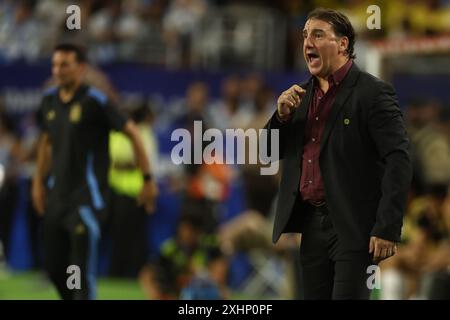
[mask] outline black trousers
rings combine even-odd
[[[315,208],[311,206],[307,206],[307,214],[303,223],[300,257],[305,299],[309,300],[340,299],[369,299],[371,292],[367,283],[371,273],[367,271],[368,266],[373,265],[368,249],[369,244],[367,244],[367,251],[347,251],[340,246],[337,236],[325,207]]]
[[[110,211],[111,217],[111,224],[110,228],[111,234],[112,250],[110,276],[117,277],[124,277],[135,278],[147,261],[148,248],[147,243],[147,215],[144,208],[137,206],[136,199],[128,196],[113,193],[111,199]]]
[[[91,207],[87,205],[73,206],[49,204],[48,208],[44,216],[43,223],[44,267],[50,279],[55,286],[61,298],[65,300],[74,300],[95,299],[96,291],[97,248],[100,235],[100,230],[98,221]],[[76,266],[80,272],[75,272],[68,266]],[[78,282],[72,277],[79,275]],[[79,289],[75,284],[80,283]]]

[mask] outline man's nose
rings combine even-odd
[[[312,38],[311,36],[308,36],[304,38],[304,47],[307,48],[311,48],[313,47],[313,43]]]

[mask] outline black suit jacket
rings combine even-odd
[[[369,237],[373,235],[390,241],[399,241],[407,198],[412,177],[412,167],[409,152],[409,144],[402,114],[399,108],[395,92],[392,86],[361,70],[354,63],[339,87],[336,98],[326,123],[321,142],[319,162],[330,216],[341,244],[349,250],[368,249]],[[301,232],[304,212],[301,207],[294,207],[299,191],[299,184],[301,173],[301,159],[303,152],[303,140],[308,108],[313,92],[313,88],[315,80],[313,76],[308,82],[302,85],[306,93],[290,121],[286,123],[280,123],[274,114],[267,124],[266,129],[279,129],[280,139],[279,148],[282,172],[273,232],[273,242],[277,241],[282,233]],[[268,149],[273,148],[268,141]]]

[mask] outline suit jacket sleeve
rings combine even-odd
[[[400,241],[401,231],[406,204],[412,177],[412,166],[409,151],[409,142],[402,114],[398,106],[396,95],[392,86],[382,82],[378,94],[376,94],[374,103],[369,111],[369,117],[368,121],[369,133],[376,147],[378,154],[384,165],[384,170],[381,181],[381,187],[382,195],[378,205],[376,217],[376,222],[370,235],[392,241]]]
[[[272,153],[271,136],[271,130],[279,130],[279,160],[283,159],[283,156],[286,138],[287,124],[292,120],[289,120],[284,123],[279,120],[277,116],[277,110],[276,110],[265,126],[264,129],[268,130],[267,139],[266,144],[269,157]]]

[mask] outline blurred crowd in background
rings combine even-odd
[[[140,62],[174,68],[201,68],[242,67],[269,70],[292,70],[303,66],[303,59],[296,53],[299,41],[298,28],[303,27],[308,11],[320,6],[340,9],[349,16],[358,35],[357,46],[364,46],[364,41],[376,39],[400,39],[412,36],[430,36],[450,33],[450,2],[445,0],[425,0],[374,1],[348,0],[344,1],[328,0],[287,0],[277,1],[259,0],[93,0],[71,1],[43,0],[39,1],[27,0],[14,1],[4,0],[0,2],[0,64],[22,59],[31,62],[51,56],[51,48],[62,41],[87,45],[91,61],[98,63],[108,63],[128,61]],[[73,32],[66,28],[66,8],[72,4],[78,4],[81,10],[81,32]],[[366,28],[367,7],[375,3],[380,7],[382,28],[375,32]]]
[[[167,156],[174,145],[169,136],[177,127],[193,131],[193,121],[202,120],[203,130],[210,128],[262,128],[275,109],[278,92],[268,84],[266,77],[256,71],[302,70],[303,66],[298,29],[303,26],[308,11],[317,6],[340,8],[349,16],[358,34],[357,45],[372,39],[389,39],[450,34],[450,1],[385,1],[381,4],[383,29],[370,32],[366,29],[367,7],[371,1],[289,1],[176,0],[80,1],[82,32],[70,32],[65,27],[67,1],[0,1],[0,64],[7,65],[25,61],[28,65],[48,61],[54,45],[62,41],[84,44],[88,49],[91,64],[85,81],[100,88],[139,124],[161,191],[157,212],[149,217],[132,202],[139,188],[130,145],[120,134],[111,133],[110,146],[111,159],[110,182],[112,193],[109,213],[103,228],[104,240],[100,248],[108,263],[101,273],[105,276],[137,279],[150,299],[253,298],[302,298],[299,270],[299,236],[286,235],[275,246],[271,242],[271,229],[279,176],[261,176],[258,165],[174,165]],[[404,223],[403,236],[397,255],[381,264],[381,288],[373,297],[383,299],[450,298],[450,102],[421,95],[408,100],[401,106],[408,128],[414,162],[414,178]],[[0,96],[0,226],[1,255],[9,262],[19,235],[30,238],[32,257],[31,269],[41,268],[40,219],[29,202],[29,180],[34,168],[36,143],[38,132],[33,111],[18,115],[8,111],[4,97]],[[199,80],[188,84],[183,96],[169,100],[147,99],[128,97],[124,99],[98,65],[124,62],[143,63],[173,69],[244,69],[252,72],[231,72],[220,80],[218,95],[211,95],[211,83]],[[25,230],[14,231],[18,211],[26,213]]]

